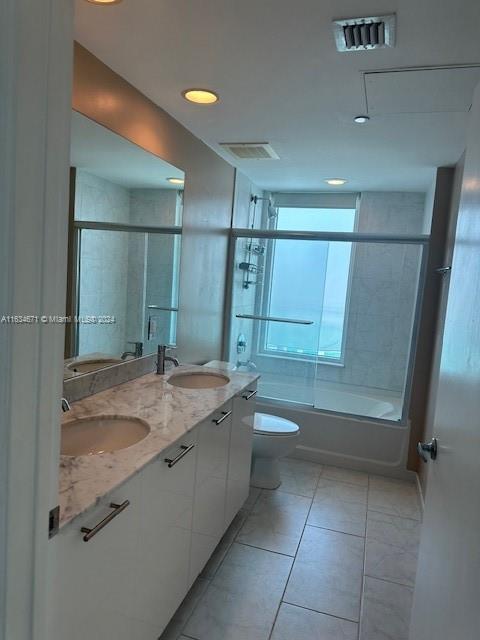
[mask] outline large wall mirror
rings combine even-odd
[[[69,265],[67,300],[67,313],[73,320],[67,326],[65,352],[65,377],[79,375],[155,352],[157,344],[175,344],[178,305],[184,172],[75,111],[72,115]]]

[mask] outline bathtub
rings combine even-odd
[[[381,419],[386,419],[399,420],[401,416],[401,408],[397,399],[384,398],[383,396],[377,397],[373,394],[360,394],[346,390],[327,389],[320,387],[315,391],[315,407],[323,411],[336,412]]]
[[[415,473],[406,470],[410,425],[400,423],[402,400],[401,395],[360,387],[355,387],[320,381],[315,385],[314,396],[305,386],[305,397],[298,395],[298,385],[293,386],[288,378],[261,374],[256,406],[256,411],[273,414],[293,421],[300,426],[300,438],[293,456],[318,463],[349,468],[409,480],[415,479]],[[296,402],[270,399],[259,395],[264,394],[288,398],[294,390],[296,398],[301,398]],[[212,360],[206,365],[233,371],[234,365]],[[314,403],[322,409],[310,406]]]
[[[377,420],[325,411],[303,405],[266,399],[261,397],[257,401],[256,411],[270,413],[293,421],[300,426],[300,437],[295,452],[292,456],[314,462],[360,470],[376,474],[411,480],[415,475],[406,470],[410,425],[383,421],[384,416],[378,416]],[[390,411],[396,412],[394,404],[380,400],[375,401],[362,395],[350,394],[351,409],[358,408],[366,402],[371,410],[381,414]]]

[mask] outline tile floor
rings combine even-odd
[[[282,486],[276,491],[252,489],[249,497],[162,636],[160,640],[407,640],[419,540],[421,511],[415,484],[294,459],[284,459],[282,463]]]

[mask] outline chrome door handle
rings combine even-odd
[[[435,269],[435,272],[438,274],[443,275],[447,275],[452,269],[452,267],[450,266],[443,266],[445,267],[440,267]]]
[[[102,529],[108,524],[124,510],[128,507],[130,503],[129,500],[125,500],[124,502],[120,504],[112,503],[108,506],[114,510],[109,514],[100,522],[96,526],[92,528],[82,527],[81,532],[85,534],[83,538],[83,542],[87,542],[91,539]]]
[[[226,412],[222,412],[222,417],[216,420],[214,419],[211,421],[213,422],[217,425],[219,425],[225,420],[232,414],[232,410]]]
[[[250,398],[254,397],[257,393],[257,390],[247,390],[247,394],[242,397],[246,400],[252,399]]]
[[[181,452],[176,456],[173,459],[167,458],[164,459],[164,463],[165,461],[170,469],[171,468],[176,464],[195,447],[195,443],[190,445],[181,445],[180,448],[181,448]]]
[[[428,462],[427,452],[428,454],[429,452],[431,460],[435,460],[437,458],[438,448],[438,443],[436,438],[434,438],[429,442],[419,442],[417,445],[417,452],[424,462]]]

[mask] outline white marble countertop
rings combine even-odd
[[[214,412],[259,377],[256,373],[229,372],[230,382],[221,387],[210,389],[186,389],[173,386],[168,383],[169,375],[191,370],[206,373],[205,367],[193,365],[182,365],[162,376],[151,373],[111,388],[73,403],[71,410],[65,413],[62,420],[64,424],[81,417],[103,415],[119,415],[137,417],[146,421],[151,429],[149,436],[128,448],[109,453],[73,457],[61,455],[60,462],[59,498],[60,512],[60,528],[94,505],[104,496],[127,480]]]

